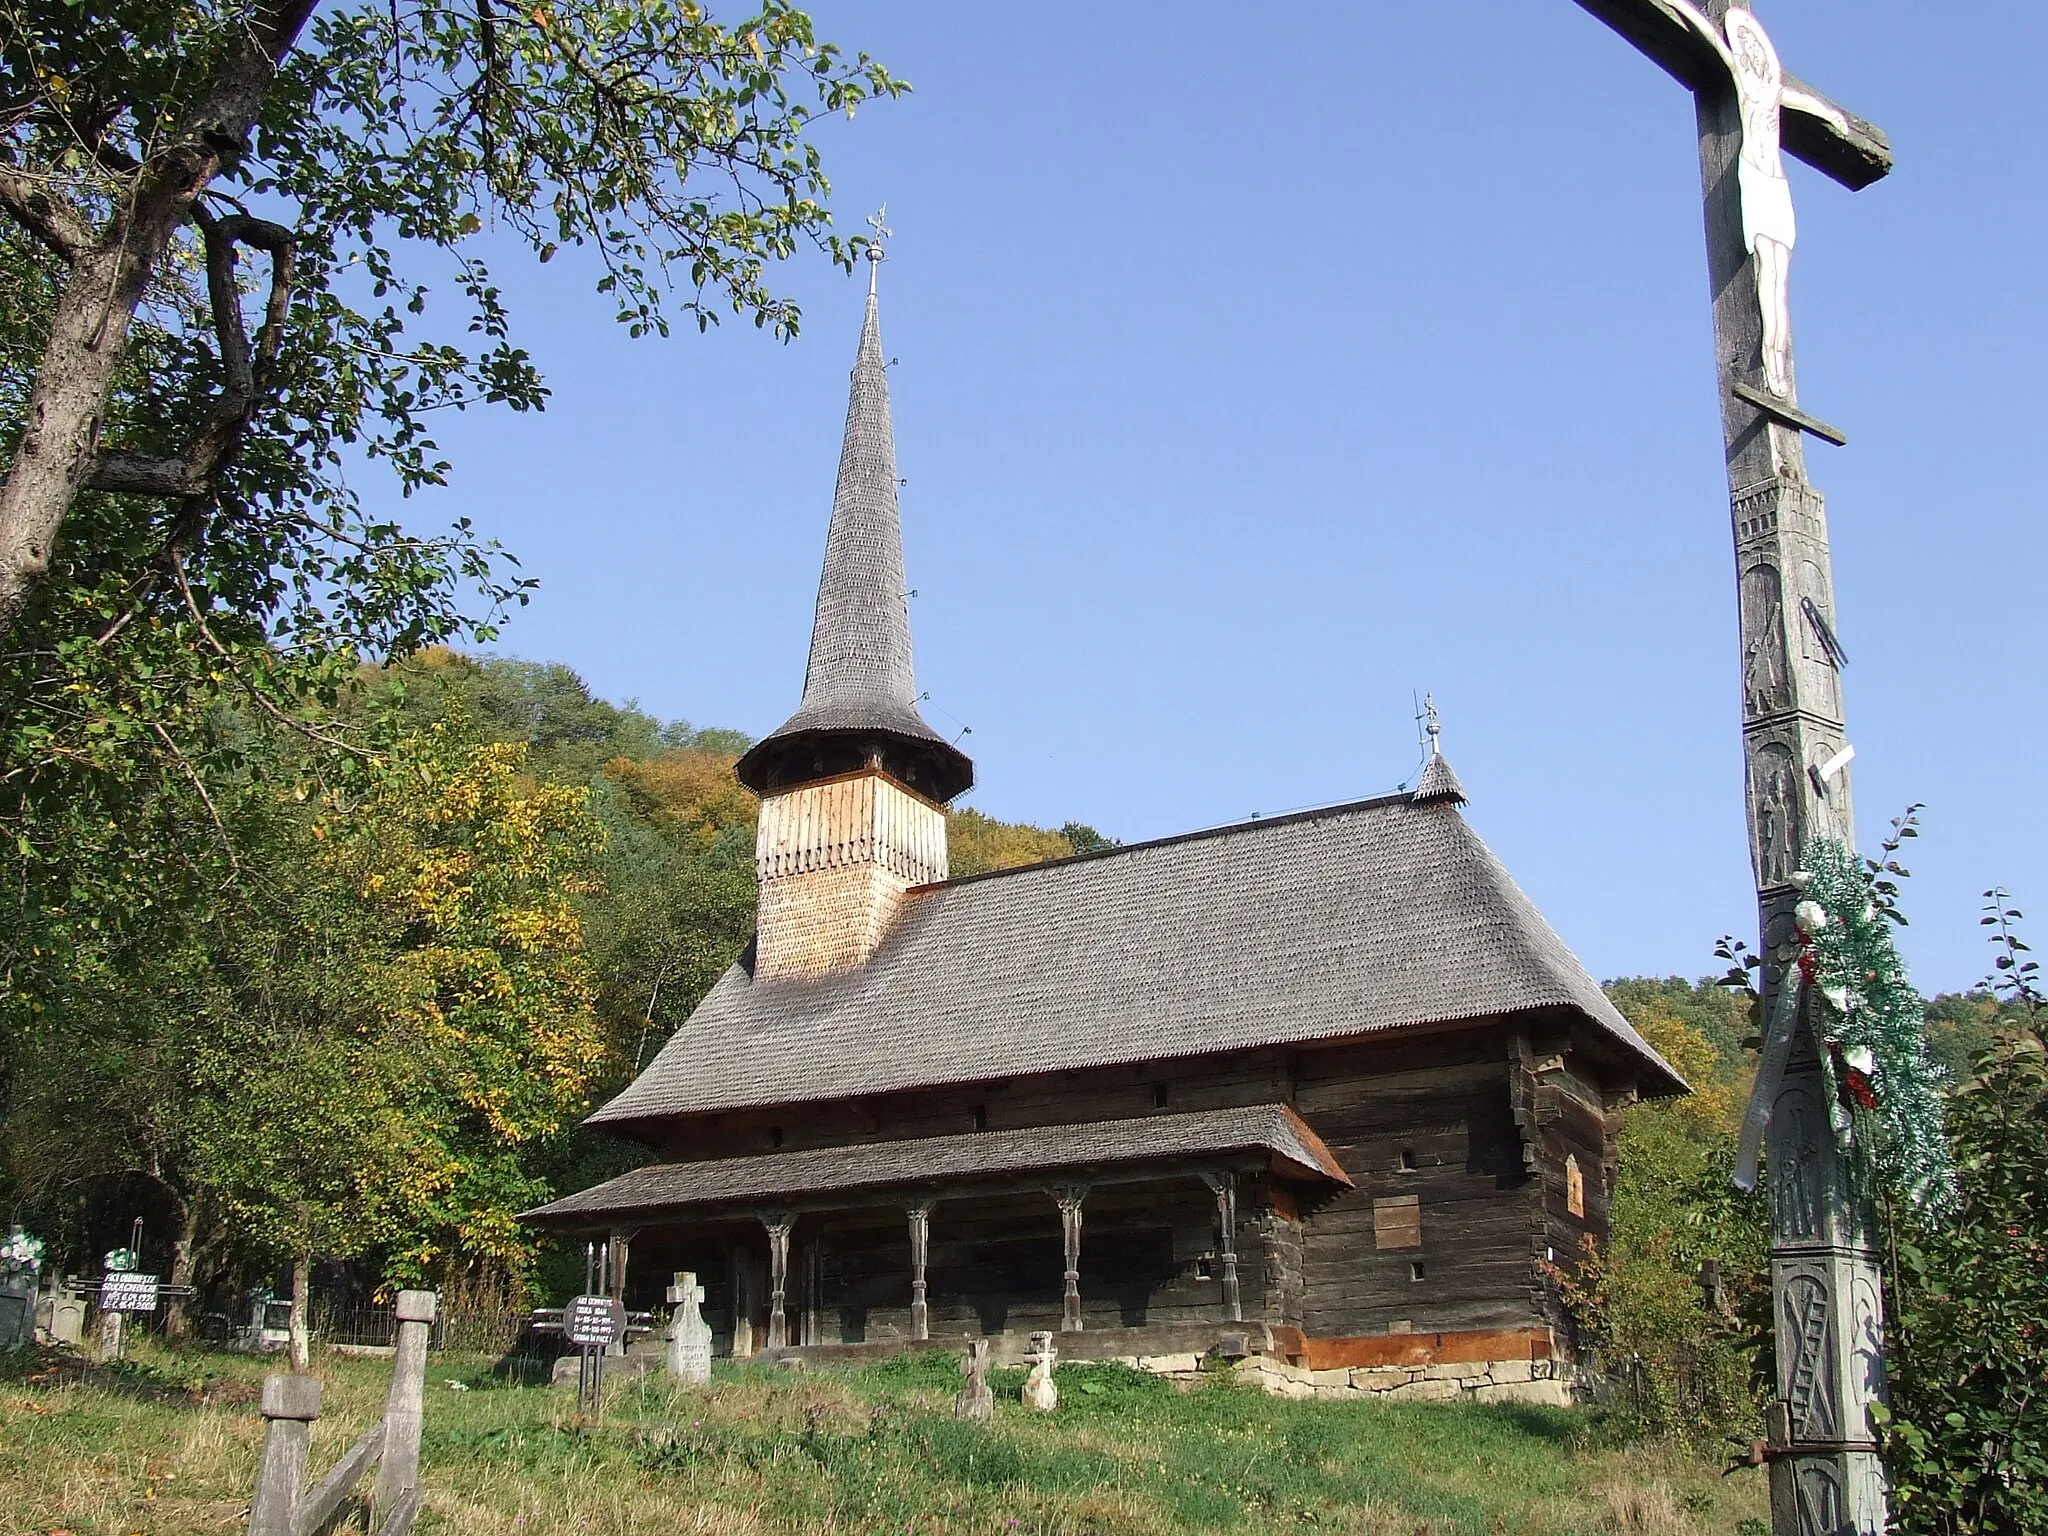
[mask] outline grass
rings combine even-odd
[[[958,1372],[952,1357],[927,1355],[860,1369],[791,1373],[723,1363],[709,1389],[678,1390],[653,1377],[614,1385],[595,1423],[576,1419],[573,1393],[524,1384],[477,1357],[435,1357],[430,1363],[421,1478],[427,1495],[420,1536],[818,1532],[1043,1536],[1068,1533],[1324,1530],[1379,1536],[1568,1536],[1598,1532],[1732,1536],[1766,1508],[1760,1473],[1729,1476],[1668,1448],[1621,1446],[1587,1413],[1516,1406],[1284,1402],[1221,1381],[1190,1391],[1110,1365],[1061,1367],[1062,1408],[1044,1418],[1016,1402],[1023,1372],[992,1373],[999,1408],[993,1425],[962,1424],[949,1415]],[[256,1386],[273,1361],[148,1348],[119,1368],[86,1367],[75,1358],[23,1351],[0,1365],[0,1536],[221,1536],[241,1529],[261,1435]],[[381,1411],[388,1363],[323,1357],[323,1417],[314,1428],[313,1470],[322,1473]]]

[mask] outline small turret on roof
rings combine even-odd
[[[1468,799],[1457,776],[1442,753],[1440,742],[1441,727],[1432,695],[1425,700],[1429,758],[1410,798],[1412,804],[1444,803],[1463,804]]]
[[[742,782],[761,794],[875,766],[933,801],[947,802],[973,785],[973,762],[927,724],[917,709],[886,365],[880,339],[874,265],[851,387],[838,478],[802,699],[796,713],[742,757],[736,769]],[[869,248],[869,260],[878,266],[883,254],[878,242]]]

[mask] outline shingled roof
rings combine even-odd
[[[887,372],[880,341],[877,298],[871,288],[851,380],[843,443],[802,698],[796,713],[742,757],[737,769],[742,782],[762,792],[804,773],[818,748],[849,740],[879,739],[906,754],[900,774],[942,802],[973,784],[972,761],[928,725],[917,709]]]
[[[526,1213],[523,1218],[546,1224],[572,1224],[582,1217],[786,1199],[843,1196],[925,1183],[1042,1178],[1055,1172],[1087,1174],[1096,1182],[1141,1176],[1159,1164],[1255,1154],[1261,1163],[1294,1179],[1349,1187],[1351,1181],[1322,1140],[1285,1104],[1266,1104],[1114,1120],[878,1142],[644,1167]]]
[[[590,1119],[618,1126],[662,1117],[818,1100],[1338,1038],[1550,1007],[1574,1010],[1637,1066],[1647,1095],[1685,1091],[1683,1080],[1626,1022],[1451,802],[1415,804],[1405,793],[916,889],[868,964],[829,976],[755,981],[748,956],[729,970],[638,1079]]]

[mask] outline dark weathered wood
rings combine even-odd
[[[1803,431],[1838,446],[1847,446],[1848,438],[1840,430],[1757,387],[1739,380],[1730,386],[1733,394],[1775,420]]]
[[[1888,139],[1879,128],[1844,110],[1789,73],[1785,77],[1787,88],[1813,100],[1815,109],[1788,103],[1781,129],[1785,151],[1854,191],[1887,176],[1894,163]],[[1575,0],[1585,10],[1602,21],[1696,94],[1726,89],[1727,69],[1712,47],[1683,20],[1670,0]]]

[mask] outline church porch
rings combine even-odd
[[[807,1149],[643,1168],[528,1214],[566,1236],[606,1237],[633,1262],[616,1286],[629,1305],[658,1305],[671,1273],[698,1274],[718,1353],[856,1359],[932,1342],[988,1337],[999,1360],[1039,1330],[1061,1334],[1067,1358],[1181,1357],[1299,1349],[1299,1211],[1350,1183],[1324,1146],[1287,1106],[1269,1104],[1146,1118]]]

